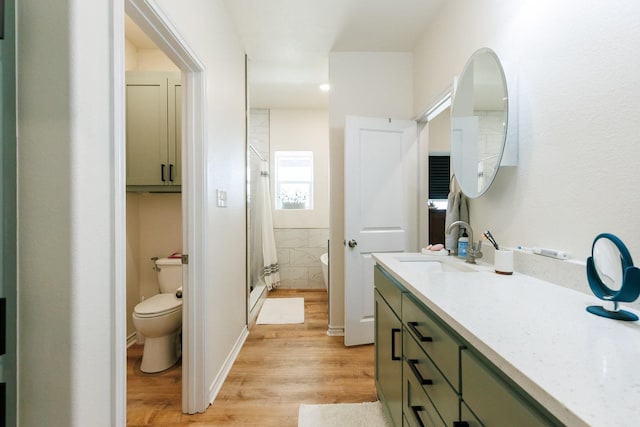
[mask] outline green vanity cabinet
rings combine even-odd
[[[445,427],[446,425],[433,403],[425,392],[424,387],[416,376],[412,372],[407,360],[404,360],[402,377],[403,387],[403,403],[402,408],[404,419],[404,426],[416,427],[431,426]]]
[[[396,426],[422,427],[426,426],[463,427],[559,426],[563,425],[445,322],[381,267],[377,264],[374,271],[375,288],[375,325],[376,385],[379,397],[388,416]]]
[[[426,310],[423,305],[405,292],[402,296],[403,348],[403,381],[407,392],[403,398],[403,410],[410,413],[407,418],[420,419],[423,425],[439,425],[452,426],[460,417],[459,411],[460,403],[460,372],[459,368],[460,352],[463,344],[451,334],[441,322]],[[416,404],[412,401],[420,391],[424,396],[423,400],[428,400],[431,405],[425,405],[422,411],[415,411]],[[411,394],[412,382],[419,385]]]
[[[402,325],[400,318],[401,312],[400,306],[401,302],[401,295],[404,289],[395,283],[380,267],[376,266],[374,272],[375,294],[375,382],[378,396],[388,417],[396,427],[402,426]]]
[[[530,400],[520,394],[516,388],[507,383],[506,379],[501,378],[501,374],[488,364],[482,361],[480,356],[469,350],[464,350],[461,355],[461,367],[463,406],[472,426],[474,420],[486,426],[512,426],[527,427],[550,426],[557,425],[554,421],[548,419],[542,411],[538,410]],[[469,413],[469,408],[475,415]]]

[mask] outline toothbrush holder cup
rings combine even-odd
[[[499,274],[509,275],[513,274],[514,268],[514,252],[511,250],[496,250],[494,256],[494,262],[495,272]]]

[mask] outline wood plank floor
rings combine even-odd
[[[127,426],[296,426],[299,404],[368,402],[376,400],[374,377],[374,358],[373,345],[344,348],[343,337],[327,337],[327,295],[325,291],[275,290],[268,297],[305,297],[305,323],[296,325],[254,325],[214,404],[201,414],[187,415],[181,413],[181,367],[177,366],[158,374],[144,374],[139,369],[143,346],[132,346],[128,352],[128,389]]]

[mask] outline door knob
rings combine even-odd
[[[348,246],[351,248],[353,248],[357,246],[357,241],[356,241],[352,239],[350,241],[349,239]]]

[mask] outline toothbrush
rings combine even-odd
[[[549,249],[533,247],[535,248],[520,246],[518,246],[518,249],[532,252],[532,253],[549,257],[559,259],[568,259],[568,254],[563,251],[558,251]]]
[[[489,230],[486,230],[483,234],[484,237],[493,245],[496,250],[499,250],[499,246],[497,242],[494,238]]]

